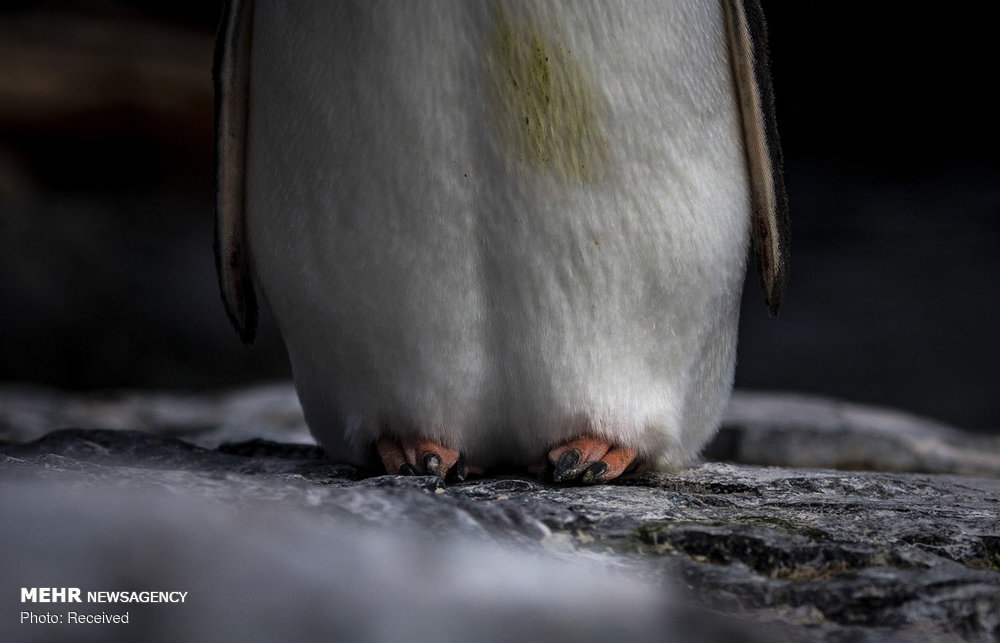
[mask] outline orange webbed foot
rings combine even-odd
[[[591,436],[582,436],[555,447],[548,452],[547,457],[551,470],[551,477],[554,482],[565,482],[576,481],[583,484],[595,484],[608,481],[621,475],[636,462],[637,449],[618,446],[599,438]]]
[[[454,479],[464,480],[467,474],[467,468],[460,452],[424,438],[409,438],[381,437],[376,443],[376,450],[388,474],[404,475],[432,475],[444,478],[450,474]]]

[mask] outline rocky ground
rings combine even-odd
[[[741,392],[735,396],[724,426],[702,465],[676,474],[648,473],[598,487],[560,487],[525,477],[489,478],[446,486],[434,478],[364,477],[352,467],[330,461],[311,443],[290,387],[276,384],[212,396],[153,394],[66,395],[43,389],[0,388],[0,540],[6,553],[0,561],[0,640],[86,640],[543,640],[941,640],[991,641],[1000,637],[1000,438],[970,435],[903,413],[802,396]],[[183,604],[87,602],[87,591],[187,591]],[[22,624],[22,612],[64,618],[70,612],[129,616],[129,624]],[[18,602],[20,587],[80,587],[82,604]]]

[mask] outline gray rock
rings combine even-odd
[[[0,622],[0,636],[5,641],[210,641],[391,641],[560,639],[608,640],[616,636],[652,641],[650,634],[683,624],[677,611],[669,611],[666,593],[594,565],[582,568],[553,557],[450,536],[380,530],[331,517],[330,513],[282,507],[266,500],[241,508],[207,500],[152,492],[12,484],[0,491],[6,519],[0,527],[6,555],[0,565],[7,610]],[[89,591],[186,591],[183,604],[89,603]],[[80,587],[82,603],[14,604],[20,587]],[[65,622],[69,612],[128,615],[128,625],[82,625]],[[64,622],[57,624],[20,623],[18,610],[58,615]]]
[[[963,432],[938,422],[894,410],[799,394],[736,391],[733,396],[722,428],[708,454],[717,458],[752,464],[861,470],[942,473],[1000,477],[1000,436]]]
[[[563,487],[511,475],[448,485],[429,477],[365,476],[352,467],[329,461],[315,445],[254,439],[218,444],[219,436],[294,435],[299,429],[279,388],[204,398],[160,396],[123,396],[112,402],[75,397],[67,408],[44,407],[45,391],[2,411],[6,443],[0,446],[1,596],[17,596],[20,586],[67,586],[93,590],[181,589],[193,593],[185,605],[82,605],[89,611],[132,609],[130,626],[95,625],[62,631],[0,619],[0,640],[37,640],[81,634],[86,638],[302,640],[324,637],[381,640],[572,638],[586,640],[731,640],[756,635],[762,640],[996,640],[1000,635],[1000,480],[985,477],[776,467],[714,462],[675,474],[647,473],[599,487]],[[822,400],[738,395],[726,422],[734,457],[769,434],[779,442],[764,452],[807,457],[783,444],[794,439],[808,452],[812,434],[838,459],[852,441],[876,443],[891,435],[896,449],[937,439],[954,448],[948,459],[926,457],[920,467],[962,468],[963,434],[913,418],[913,441],[906,442],[905,416]],[[43,433],[71,410],[80,425],[100,425],[102,413],[144,431],[79,428],[46,433],[33,441],[15,437]],[[66,612],[67,605],[19,605],[19,610]],[[194,408],[190,414],[163,410],[174,405]],[[219,425],[197,421],[197,415],[216,417]]]
[[[98,394],[69,393],[44,387],[7,385],[0,387],[0,441],[31,441],[55,430],[71,427],[135,430],[182,438],[193,443],[213,447],[225,441],[236,441],[256,437],[288,442],[315,443],[308,431],[292,384],[278,384],[260,385],[214,394],[185,394],[160,392],[111,391]]]

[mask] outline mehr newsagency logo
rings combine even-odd
[[[21,587],[20,592],[21,603],[123,604],[172,603],[185,603],[188,591],[171,590],[161,591],[134,591],[104,590],[83,592],[79,587]],[[130,616],[128,611],[90,613],[71,610],[63,613],[48,612],[21,611],[20,622],[24,624],[129,624]]]

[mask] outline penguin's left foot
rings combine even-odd
[[[594,484],[608,481],[619,476],[636,463],[637,449],[621,447],[592,436],[582,436],[551,449],[547,456],[553,482],[565,482],[576,481],[583,484]]]
[[[464,480],[467,474],[467,468],[463,458],[459,452],[427,439],[419,438],[410,438],[380,437],[376,444],[376,450],[388,474],[403,475],[432,475],[444,478],[449,477],[458,480]]]

